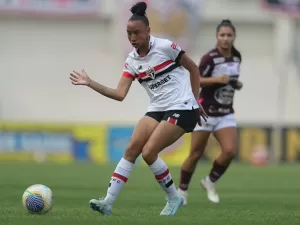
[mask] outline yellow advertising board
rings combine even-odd
[[[82,161],[89,161],[97,163],[107,163],[106,150],[106,126],[96,125],[81,125],[34,123],[18,123],[2,122],[0,125],[0,160],[34,161],[52,161],[60,163],[69,163],[75,160]]]
[[[58,163],[70,163],[75,161],[84,162],[89,162],[101,164],[110,163],[117,163],[123,155],[135,126],[109,126],[86,124],[64,124],[0,122],[0,161],[50,161]],[[242,126],[238,128],[238,152],[236,158],[237,161],[247,162],[251,161],[251,154],[258,148],[272,151],[272,137],[273,131],[271,127],[248,126]],[[290,127],[288,128],[282,128],[280,141],[282,145],[280,149],[282,161],[295,162],[300,160],[300,127]],[[159,156],[170,166],[180,166],[188,155],[190,150],[191,134],[186,134],[176,142],[164,150]],[[220,152],[220,148],[219,144],[211,134],[202,159],[211,161],[215,159]],[[142,161],[140,157],[138,162]]]

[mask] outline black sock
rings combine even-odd
[[[225,172],[227,169],[229,165],[229,164],[225,166],[224,165],[220,165],[217,161],[214,161],[213,166],[210,172],[209,177],[212,182],[216,182]]]
[[[179,187],[180,189],[185,191],[188,190],[189,185],[191,178],[193,174],[193,173],[188,172],[181,169],[180,183]]]

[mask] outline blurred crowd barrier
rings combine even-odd
[[[99,164],[116,163],[120,160],[123,155],[134,128],[133,126],[102,125],[80,124],[63,124],[27,123],[0,123],[0,161],[32,161],[43,162],[48,161],[60,163],[83,162],[90,162]],[[266,126],[240,125],[238,129],[238,153],[235,160],[246,163],[256,163],[255,160],[262,160],[261,157],[266,157],[264,163],[289,162],[300,162],[300,127],[285,127],[280,130],[280,135],[275,137],[275,131],[272,127]],[[190,134],[186,134],[175,143],[167,148],[161,153],[161,157],[170,165],[176,166],[180,166],[188,154],[190,146]],[[203,160],[213,160],[220,151],[219,146],[215,139],[211,137],[206,150]],[[274,138],[280,139],[281,146],[275,146]],[[279,152],[275,152],[278,147]]]

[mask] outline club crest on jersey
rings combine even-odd
[[[154,81],[155,77],[155,72],[154,68],[150,67],[148,67],[148,68],[145,72],[147,77],[153,79]]]

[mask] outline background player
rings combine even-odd
[[[213,163],[213,166],[208,176],[201,180],[202,187],[207,191],[208,199],[215,203],[219,203],[219,197],[215,188],[215,183],[225,172],[235,155],[237,150],[236,141],[237,143],[236,126],[237,126],[234,114],[233,104],[234,92],[242,88],[242,83],[238,81],[241,61],[241,54],[233,45],[236,35],[235,28],[229,20],[223,20],[217,27],[216,33],[217,39],[217,47],[208,52],[202,58],[199,67],[201,77],[200,81],[202,89],[200,95],[200,102],[209,116],[207,123],[202,127],[197,126],[192,134],[191,147],[190,154],[184,162],[181,169],[181,174],[179,192],[184,198],[184,204],[187,204],[187,192],[192,175],[194,173],[196,166],[204,151],[211,131],[219,143],[221,148],[221,153]]]
[[[150,98],[150,103],[147,113],[137,124],[125,152],[125,154],[118,164],[112,176],[107,193],[106,197],[98,200],[93,198],[90,202],[90,207],[95,210],[105,215],[112,215],[112,206],[116,199],[118,194],[126,182],[134,166],[136,160],[140,153],[151,169],[160,185],[167,195],[167,203],[164,209],[162,210],[161,215],[174,215],[183,202],[183,198],[178,194],[167,166],[163,160],[158,157],[158,153],[181,137],[185,132],[192,132],[200,118],[199,113],[205,119],[206,115],[197,101],[199,90],[200,75],[197,65],[181,50],[179,46],[169,40],[156,38],[150,35],[149,21],[145,14],[147,6],[143,1],[135,5],[131,8],[132,16],[128,22],[127,28],[128,38],[134,49],[128,56],[124,68],[123,75],[116,89],[109,88],[102,85],[89,78],[85,72],[79,73],[74,71],[71,75],[70,79],[74,85],[86,85],[105,96],[120,101],[122,101],[126,96],[134,79],[137,79],[146,90]],[[185,72],[184,67],[190,72],[190,76]]]

